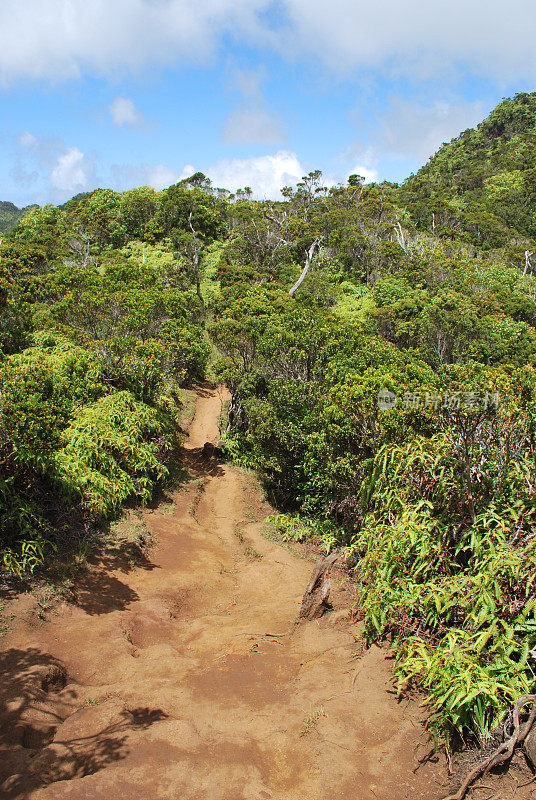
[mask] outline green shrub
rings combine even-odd
[[[63,447],[55,456],[56,474],[65,491],[81,495],[88,508],[98,515],[107,516],[116,510],[131,495],[146,503],[150,498],[155,484],[166,476],[169,472],[161,461],[171,443],[169,427],[161,416],[152,408],[135,400],[130,392],[122,391],[105,397],[76,411],[70,424],[62,434]]]
[[[445,435],[429,440],[415,440],[401,447],[384,446],[375,459],[376,476],[371,508],[348,550],[358,560],[356,570],[367,638],[372,641],[391,631],[398,648],[395,672],[400,690],[410,685],[424,689],[430,712],[429,729],[436,738],[443,736],[447,744],[471,730],[483,741],[520,694],[533,691],[535,682],[530,653],[536,646],[536,547],[530,534],[536,515],[530,487],[522,484],[523,465],[512,462],[503,481],[512,488],[490,501],[480,497],[474,524],[460,513],[464,508],[464,477]]]
[[[73,409],[97,398],[106,391],[101,379],[102,371],[100,360],[96,355],[74,344],[61,335],[39,331],[35,336],[35,346],[28,348],[21,353],[8,357],[0,367],[0,399],[1,405],[0,426],[3,432],[4,446],[10,445],[9,463],[19,468],[29,468],[42,475],[48,470],[52,454],[59,444],[61,430],[67,425]]]

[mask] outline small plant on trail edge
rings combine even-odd
[[[261,553],[251,546],[248,545],[245,549],[245,553],[246,557],[252,560],[259,560],[263,558],[263,554]]]
[[[244,535],[239,525],[235,525],[235,534],[241,544],[244,542]]]
[[[11,623],[14,618],[14,613],[9,614],[9,619],[5,613],[5,604],[0,602],[0,636],[4,636],[10,631],[11,627]]]
[[[160,514],[168,516],[173,516],[177,508],[177,504],[172,501],[162,505],[158,510]]]
[[[298,558],[305,559],[310,559],[309,555],[292,546],[292,544],[282,539],[279,533],[279,531],[274,524],[273,519],[275,515],[267,516],[264,521],[260,532],[263,537],[269,541],[276,543]]]
[[[68,584],[63,585],[44,583],[37,586],[33,591],[37,608],[36,609],[36,615],[42,621],[46,619],[47,613],[51,611],[63,600],[69,595],[69,588]]]
[[[85,702],[83,706],[95,706],[99,705],[99,700],[95,698],[92,698],[88,697]]]
[[[306,736],[310,731],[317,723],[321,717],[326,717],[325,708],[321,706],[310,714],[305,720],[300,731],[300,736]]]
[[[329,554],[333,548],[340,544],[340,535],[335,525],[327,520],[316,520],[303,517],[298,514],[286,514],[282,513],[267,516],[267,521],[272,523],[280,538],[284,541],[302,542],[308,539],[320,539],[322,545]]]

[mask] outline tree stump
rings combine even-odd
[[[305,619],[309,620],[319,618],[327,611],[332,610],[332,605],[329,600],[331,588],[331,580],[329,577],[329,573],[333,564],[338,559],[338,554],[334,553],[319,560],[315,566],[308,585],[303,596],[299,619]]]

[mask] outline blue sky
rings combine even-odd
[[[440,144],[481,120],[505,96],[536,89],[536,6],[533,0],[436,0],[426,5],[422,0],[329,0],[107,0],[2,0],[0,7],[0,198],[24,205],[33,202],[61,202],[78,192],[105,185],[121,190],[146,183],[160,189],[200,169],[218,185],[232,190],[249,184],[259,197],[275,197],[280,187],[294,182],[311,169],[321,168],[327,182],[343,182],[350,173],[359,172],[369,179],[401,180],[424,163]]]

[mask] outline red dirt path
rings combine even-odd
[[[183,458],[194,480],[174,495],[174,507],[145,512],[145,520],[157,543],[142,566],[132,569],[112,563],[79,585],[73,602],[64,602],[42,623],[34,617],[18,619],[1,643],[0,738],[0,798],[7,800],[356,800],[433,800],[444,795],[443,768],[429,763],[418,768],[417,758],[425,753],[420,710],[411,702],[398,703],[390,690],[390,664],[383,650],[372,646],[356,659],[358,626],[349,619],[342,590],[335,595],[335,612],[319,620],[298,625],[290,636],[272,638],[265,635],[291,629],[313,564],[261,536],[261,521],[270,511],[250,476],[233,467],[202,458],[203,443],[216,440],[220,398],[216,391],[201,391]],[[307,717],[322,708],[325,713],[301,736]]]

